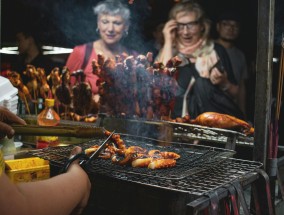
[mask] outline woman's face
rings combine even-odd
[[[194,44],[198,41],[199,41],[202,36],[202,32],[204,28],[200,23],[195,12],[179,12],[181,13],[177,13],[176,17],[177,27],[177,34],[179,42],[180,42],[184,45],[189,45],[189,46]]]
[[[98,27],[100,34],[101,39],[108,45],[112,45],[117,43],[120,41],[123,36],[125,30],[126,31],[127,30],[124,19],[120,16],[119,15],[115,16],[107,15],[99,15],[98,22]]]

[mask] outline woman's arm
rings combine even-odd
[[[68,170],[68,172],[43,181],[31,182],[18,184],[14,185],[4,173],[0,178],[0,214],[11,215],[19,214],[24,215],[59,215],[75,214],[80,214],[87,203],[91,186],[87,174],[75,161]]]
[[[165,39],[164,44],[157,57],[156,60],[163,63],[165,65],[173,56],[173,49],[175,37],[176,32],[175,31],[177,27],[176,21],[174,20],[169,20],[165,25],[163,29],[164,41]]]
[[[79,214],[86,205],[88,200],[91,185],[88,176],[83,169],[79,166],[78,161],[74,161],[66,173],[43,181],[15,184],[12,183],[4,172],[0,168],[0,215],[13,215],[17,214],[26,215],[63,215],[72,213],[75,214]],[[0,106],[0,135],[6,135],[10,138],[16,133],[10,125],[13,124],[18,124],[25,125],[26,122],[11,112],[6,108]],[[71,155],[74,155],[82,152],[81,147],[76,147],[72,150]],[[2,157],[0,153],[0,162],[3,162]]]

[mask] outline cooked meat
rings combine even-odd
[[[216,128],[229,129],[240,131],[245,133],[246,134],[253,134],[254,130],[250,124],[242,120],[232,116],[226,114],[222,114],[214,112],[206,112],[204,113],[199,115],[197,118],[190,121],[192,124],[196,124],[204,126],[212,127]]]
[[[132,167],[148,167],[148,166],[153,160],[153,158],[151,157],[141,157],[143,158],[134,159],[136,160],[132,161]]]
[[[148,168],[153,169],[158,169],[172,167],[176,165],[176,160],[174,159],[156,159],[151,162],[150,163],[148,166]]]

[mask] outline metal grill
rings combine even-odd
[[[87,170],[89,174],[99,174],[119,179],[147,185],[185,192],[189,192],[196,195],[201,195],[219,187],[237,178],[239,178],[261,167],[261,163],[229,158],[234,154],[234,151],[218,148],[195,145],[173,142],[169,145],[169,143],[164,141],[158,141],[153,139],[128,135],[121,135],[128,146],[133,145],[140,146],[147,149],[157,149],[163,151],[172,151],[180,154],[181,158],[177,161],[177,165],[171,168],[156,170],[152,170],[145,168],[134,168],[130,166],[121,166],[114,164],[109,160],[97,159],[93,161]],[[31,151],[30,154],[49,160],[54,165],[62,167],[68,158],[73,146],[49,148]],[[98,138],[79,145],[84,149],[96,144],[101,143],[104,139]]]
[[[204,140],[204,141],[217,143],[230,144],[235,145],[228,148],[234,149],[234,148],[236,144],[238,145],[253,146],[254,142],[254,138],[249,136],[247,136],[242,133],[235,131],[224,129],[215,128],[211,128],[203,126],[195,125],[180,123],[171,123],[173,127],[173,139],[176,141],[200,140]]]
[[[187,193],[198,196],[204,195],[235,180],[240,180],[244,179],[248,174],[253,172],[258,169],[263,165],[261,163],[248,161],[244,160],[234,159],[230,158],[216,166],[213,166],[205,171],[198,172],[180,180],[155,180],[150,178],[119,173],[113,174],[109,176],[124,180],[155,187],[160,187],[164,189],[173,190]],[[98,171],[98,169],[93,169],[94,171]]]

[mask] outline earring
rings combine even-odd
[[[126,29],[124,32],[125,37],[126,36],[128,36],[128,31]]]
[[[96,31],[99,35],[99,28],[97,26]]]

